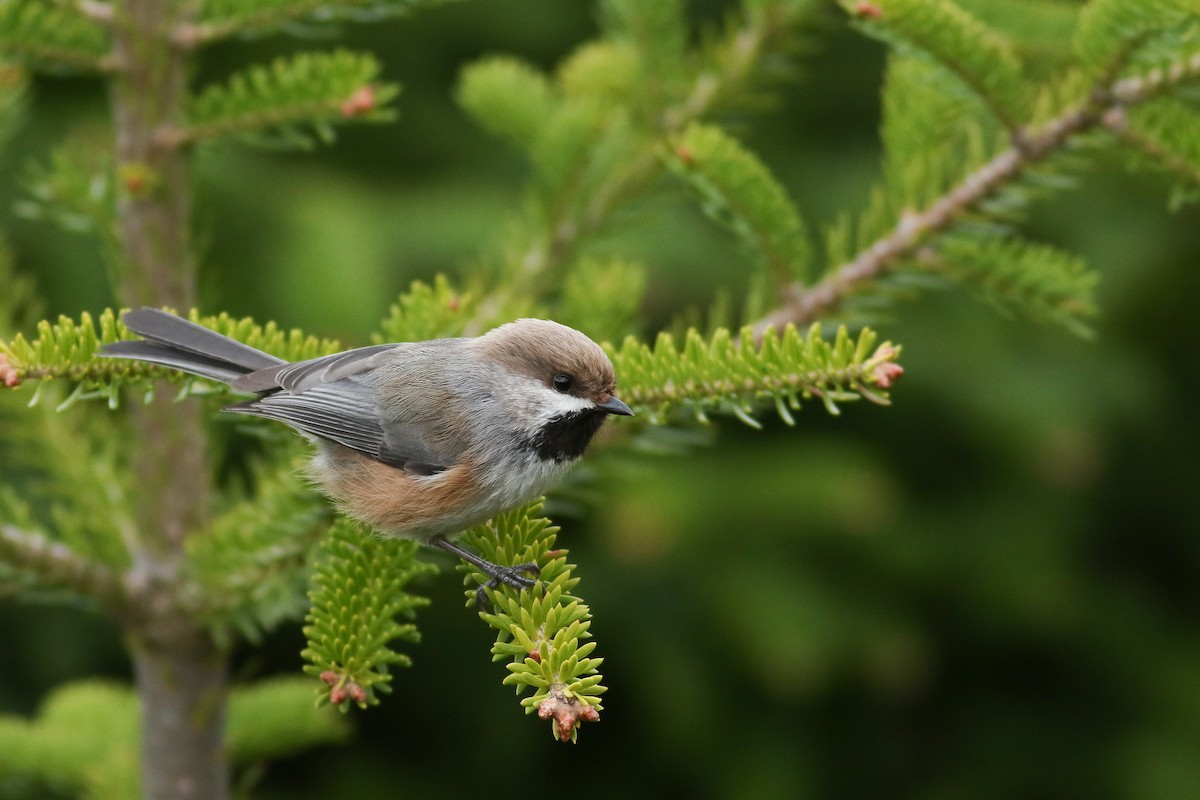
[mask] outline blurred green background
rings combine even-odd
[[[676,456],[615,449],[594,454],[555,506],[592,610],[608,693],[601,724],[585,726],[575,747],[555,744],[545,723],[524,716],[488,655],[491,633],[466,609],[451,565],[419,588],[434,601],[418,618],[424,639],[381,707],[356,716],[353,743],[269,766],[257,797],[440,797],[948,798],[1200,798],[1200,432],[1195,404],[1200,392],[1200,223],[1194,207],[1170,214],[1163,181],[1126,172],[1117,159],[1095,154],[1072,190],[1039,201],[1027,222],[1033,236],[1084,254],[1102,276],[1096,341],[1007,319],[959,290],[931,293],[896,304],[875,326],[905,350],[893,408],[849,407],[837,419],[811,405],[792,430],[775,421],[760,433],[723,421],[712,434],[716,446],[692,445]],[[397,21],[345,29],[347,47],[373,50],[403,87],[397,124],[345,130],[334,147],[307,154],[272,154],[230,147],[199,151],[196,164],[204,310],[247,314],[360,344],[410,280],[470,269],[501,233],[527,173],[518,156],[471,125],[452,100],[457,70],[483,53],[514,53],[548,68],[597,31],[590,5],[536,0],[455,3]],[[774,107],[745,120],[739,131],[781,178],[815,227],[861,205],[878,173],[877,131],[883,52],[830,13]],[[112,305],[94,242],[12,215],[24,167],[105,106],[97,83],[63,78],[38,81],[32,117],[0,165],[0,211],[21,269],[35,275],[51,316]],[[0,606],[0,711],[29,713],[51,686],[77,675],[129,675],[116,630],[97,616],[5,601]],[[649,326],[744,280],[736,249],[666,182],[629,215],[640,220],[616,245],[650,266]],[[296,624],[237,655],[239,678],[298,672],[303,638]],[[200,81],[296,47],[289,39],[225,44],[205,56]],[[693,3],[696,16],[716,17],[721,3]]]

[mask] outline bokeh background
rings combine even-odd
[[[638,448],[597,452],[554,504],[590,605],[608,692],[602,723],[585,727],[576,746],[556,744],[546,723],[525,717],[488,654],[492,634],[466,608],[451,564],[418,588],[434,602],[418,619],[424,638],[381,708],[356,714],[353,742],[269,766],[253,793],[261,798],[662,797],[717,798],[1200,798],[1200,414],[1200,222],[1194,206],[1168,212],[1166,183],[1101,153],[1087,153],[1074,188],[1039,200],[1027,219],[1034,237],[1083,253],[1102,275],[1095,341],[1007,318],[958,289],[902,299],[873,324],[904,349],[905,374],[888,409],[853,405],[834,418],[812,405],[792,430],[775,421],[758,433],[730,421]],[[226,147],[198,153],[196,175],[203,252],[202,305],[361,343],[411,279],[469,271],[501,234],[528,172],[518,156],[474,127],[452,100],[458,70],[479,55],[510,52],[549,68],[597,31],[591,4],[527,0],[455,3],[391,22],[344,29],[347,46],[374,51],[404,88],[396,124],[345,130],[333,148],[289,155]],[[862,206],[879,169],[877,134],[883,52],[830,12],[773,107],[746,118],[740,132],[780,177],[815,227]],[[95,242],[13,215],[25,166],[105,107],[97,83],[64,78],[38,81],[32,118],[0,164],[0,215],[22,270],[35,275],[50,316],[112,305]],[[743,284],[738,251],[666,181],[634,209],[641,222],[614,243],[651,268],[647,330]],[[0,711],[29,713],[56,683],[80,675],[129,676],[116,629],[95,615],[0,601]],[[291,624],[236,658],[240,678],[299,671],[302,634]],[[296,49],[292,41],[267,38],[223,46],[207,54],[199,79],[220,77],[243,63]],[[718,18],[721,2],[691,3],[697,17]]]

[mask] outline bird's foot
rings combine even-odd
[[[535,562],[528,562],[508,567],[501,566],[484,561],[483,565],[479,565],[490,578],[486,583],[480,585],[476,591],[477,606],[482,609],[486,608],[490,609],[492,605],[486,593],[486,589],[496,590],[502,585],[508,586],[517,590],[530,589],[535,585],[536,579],[540,574],[540,568]]]
[[[518,590],[533,588],[540,573],[540,568],[535,562],[528,562],[508,567],[495,564],[450,542],[443,537],[437,537],[431,540],[431,544],[452,553],[487,575],[489,579],[478,587],[476,591],[477,606],[481,609],[491,609],[492,605],[486,593],[487,589],[497,590],[502,585]]]

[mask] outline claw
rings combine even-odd
[[[443,537],[437,537],[431,540],[431,544],[454,554],[482,571],[489,576],[489,580],[476,589],[477,608],[490,610],[492,606],[485,589],[497,590],[503,584],[519,591],[523,589],[531,589],[540,575],[540,568],[535,562],[528,562],[508,567],[495,564],[451,543]]]

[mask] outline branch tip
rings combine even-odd
[[[570,741],[574,739],[575,730],[584,722],[599,722],[599,713],[595,707],[585,702],[581,702],[578,697],[569,696],[561,685],[552,686],[549,696],[542,700],[538,707],[538,716],[543,720],[549,719],[553,721],[555,737],[560,741]]]
[[[9,362],[5,354],[0,353],[0,382],[7,388],[15,388],[22,383],[22,377],[18,369]]]

